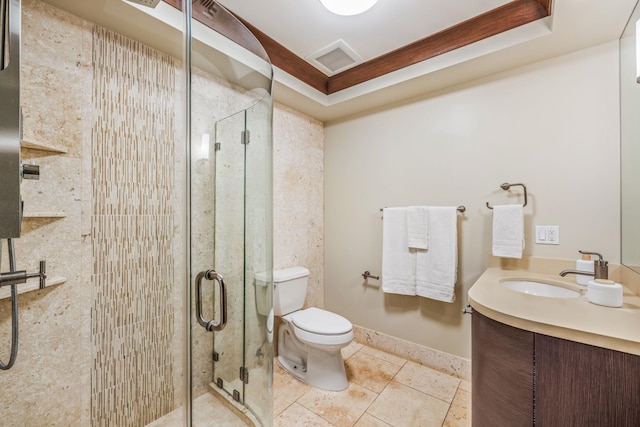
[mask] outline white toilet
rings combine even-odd
[[[317,308],[308,308],[302,311],[306,294],[309,270],[302,266],[273,271],[274,292],[273,297],[273,313],[283,319],[278,331],[278,360],[282,367],[302,381],[319,388],[334,391],[340,391],[346,389],[348,385],[341,349],[353,341],[353,325],[345,318],[337,314]],[[259,292],[260,286],[255,287]]]

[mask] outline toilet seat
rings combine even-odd
[[[315,346],[343,346],[349,344],[353,339],[354,335],[352,329],[352,324],[345,318],[337,314],[324,310],[316,308],[310,308],[294,312],[283,317],[291,324],[295,336],[301,341],[307,344]]]
[[[296,327],[309,333],[325,335],[338,335],[347,333],[352,330],[352,324],[345,318],[335,313],[313,307],[303,310],[292,313],[291,321]]]

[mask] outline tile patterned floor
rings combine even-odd
[[[417,427],[471,427],[471,392],[470,383],[384,352],[353,342],[343,350],[349,383],[347,390],[340,392],[330,392],[311,387],[299,381],[285,371],[275,361],[274,390],[274,427],[308,426],[329,427]]]

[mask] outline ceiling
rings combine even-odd
[[[218,0],[242,19],[269,43],[299,61],[295,68],[286,68],[290,58],[273,58],[275,76],[274,99],[324,122],[338,121],[420,97],[430,96],[449,87],[502,71],[606,42],[618,39],[637,0],[552,0],[550,10],[551,14],[478,41],[428,57],[420,57],[412,63],[402,63],[392,54],[419,40],[491,10],[502,9],[535,2],[548,4],[549,0],[381,0],[370,10],[360,15],[348,17],[334,15],[324,9],[319,0]],[[148,29],[154,24],[152,17],[139,15],[131,6],[120,0],[43,0],[84,18],[163,50],[176,39],[168,36],[166,30],[153,32]],[[342,40],[362,58],[364,64],[330,75],[310,66],[304,59],[337,40]],[[344,75],[351,76],[351,81],[332,92],[304,80],[306,75],[315,75],[317,80],[327,79],[328,83]],[[504,19],[484,22],[484,27],[500,27]],[[376,75],[375,71],[390,63],[397,66]],[[378,58],[390,58],[385,64],[375,63]],[[374,73],[359,79],[366,71]]]
[[[278,0],[266,1],[244,0],[218,0],[222,5],[266,34],[301,58],[305,58],[341,39],[365,61],[369,60],[411,43],[510,2],[512,0],[419,0],[380,0],[369,10],[357,16],[340,16],[332,13],[325,9],[319,0]]]
[[[442,54],[329,94],[309,86],[276,65],[275,98],[324,121],[335,121],[439,91],[447,87],[502,71],[606,42],[618,39],[637,0],[552,0],[551,15],[455,50]],[[524,3],[520,0],[512,1],[485,0],[471,2],[467,0],[381,0],[370,10],[360,15],[348,17],[334,15],[324,9],[319,0],[280,0],[256,2],[252,0],[219,0],[223,5],[275,41],[303,59],[337,40],[343,40],[361,56],[365,62],[478,15],[507,4]]]

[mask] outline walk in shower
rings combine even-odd
[[[30,272],[39,270],[40,260],[46,260],[46,286],[40,290],[37,277],[18,285],[19,346],[13,367],[0,373],[0,415],[6,425],[134,426],[182,426],[272,425],[273,366],[271,301],[255,297],[272,293],[256,292],[255,277],[260,276],[260,286],[271,286],[272,254],[272,68],[261,45],[232,15],[214,1],[22,0],[21,83],[20,93],[23,121],[21,162],[40,166],[40,180],[21,183],[24,214],[20,238],[14,238],[16,266]],[[0,361],[10,360],[12,302],[6,286],[0,290]]]
[[[210,74],[226,73],[217,62],[211,61],[198,66],[192,80],[191,225],[191,280],[196,283],[195,312],[201,314],[192,325],[193,370],[192,389],[195,395],[209,389],[245,406],[261,419],[272,419],[271,389],[273,366],[272,341],[273,319],[257,311],[258,303],[271,305],[271,301],[256,301],[255,276],[272,273],[272,262],[271,96],[271,68],[266,60],[236,45],[230,47],[234,50],[233,77],[226,78],[233,83],[223,90],[212,90]],[[212,374],[200,375],[210,368],[201,364],[209,364]],[[224,319],[225,310],[221,301],[226,301],[228,308]],[[225,111],[236,111],[225,117]],[[210,55],[197,55],[209,59]],[[226,101],[220,105],[220,98]]]

